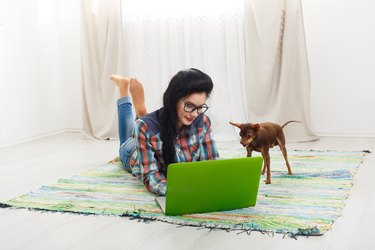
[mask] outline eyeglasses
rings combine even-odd
[[[190,113],[195,112],[193,111],[197,110],[197,113],[200,114],[205,113],[207,111],[209,107],[205,104],[201,105],[202,106],[197,106],[189,102],[185,102],[184,105],[184,111]]]

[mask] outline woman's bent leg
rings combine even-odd
[[[120,143],[121,146],[128,138],[132,138],[133,135],[134,123],[135,120],[132,107],[133,107],[131,99],[129,96],[126,96],[121,98],[117,101],[118,111],[118,128]]]
[[[120,96],[121,98],[117,101],[118,111],[118,127],[120,143],[119,156],[123,166],[127,171],[132,172],[130,164],[130,158],[135,149],[135,144],[133,138],[134,120],[135,122],[133,111],[133,104],[129,94],[129,89],[133,98],[134,108],[138,117],[143,116],[146,112],[143,87],[141,83],[135,79],[129,80],[129,78],[123,77],[119,75],[111,75],[110,79],[115,82],[119,90]]]
[[[131,78],[130,81],[130,91],[133,101],[134,107],[136,114],[137,117],[139,118],[147,114],[147,112],[145,102],[144,90],[142,84],[139,80],[135,78]]]
[[[132,170],[130,164],[130,158],[133,153],[135,149],[135,144],[133,138],[128,138],[125,142],[121,144],[119,151],[119,157],[121,161],[122,165],[128,172],[132,173]]]
[[[134,118],[133,111],[132,107],[133,107],[132,101],[129,94],[129,88],[130,82],[129,78],[123,77],[119,75],[111,75],[110,78],[116,85],[119,88],[120,98],[117,102],[118,110],[118,129],[119,133],[120,145],[124,143],[128,138],[132,137],[132,134],[134,126]]]

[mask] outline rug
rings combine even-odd
[[[142,221],[151,221],[156,220],[184,226],[194,226],[213,230],[217,229],[250,233],[254,231],[271,234],[280,233],[294,237],[298,235],[321,235],[331,228],[336,218],[340,216],[353,183],[353,177],[364,158],[365,152],[359,151],[288,151],[289,159],[294,175],[288,176],[284,160],[280,151],[272,149],[271,154],[272,185],[263,184],[266,177],[262,175],[256,207],[235,210],[178,216],[165,216],[158,206],[152,193],[148,192],[140,181],[122,169],[120,163],[115,160],[79,174],[67,179],[61,179],[55,184],[44,186],[37,190],[2,203],[1,207],[11,207],[84,214],[123,216],[138,219]],[[240,146],[224,146],[218,148],[222,158],[243,157],[245,149]]]

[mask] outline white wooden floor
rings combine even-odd
[[[368,149],[374,153],[367,155],[363,164],[354,179],[354,185],[352,193],[348,200],[342,216],[333,224],[333,229],[321,237],[299,238],[298,240],[284,239],[278,234],[272,237],[255,232],[250,235],[242,234],[238,235],[233,232],[199,230],[189,227],[178,228],[174,225],[158,222],[146,224],[123,218],[108,216],[85,216],[59,213],[30,211],[22,209],[0,209],[0,249],[185,249],[337,249],[375,249],[375,238],[374,234],[375,218],[375,138],[331,138],[325,137],[316,142],[296,144],[287,144],[287,149],[322,149],[359,150]],[[42,185],[55,182],[60,178],[69,177],[84,170],[97,166],[117,156],[118,141],[83,140],[79,133],[64,133],[0,149],[0,201],[5,201],[14,197],[36,189]]]

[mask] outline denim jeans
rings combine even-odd
[[[134,122],[135,122],[133,111],[132,99],[128,96],[120,98],[117,102],[118,112],[118,126],[120,145],[119,153],[119,157],[121,161],[123,166],[127,171],[131,172],[130,164],[129,163],[131,154],[135,151],[135,145],[133,137]]]

